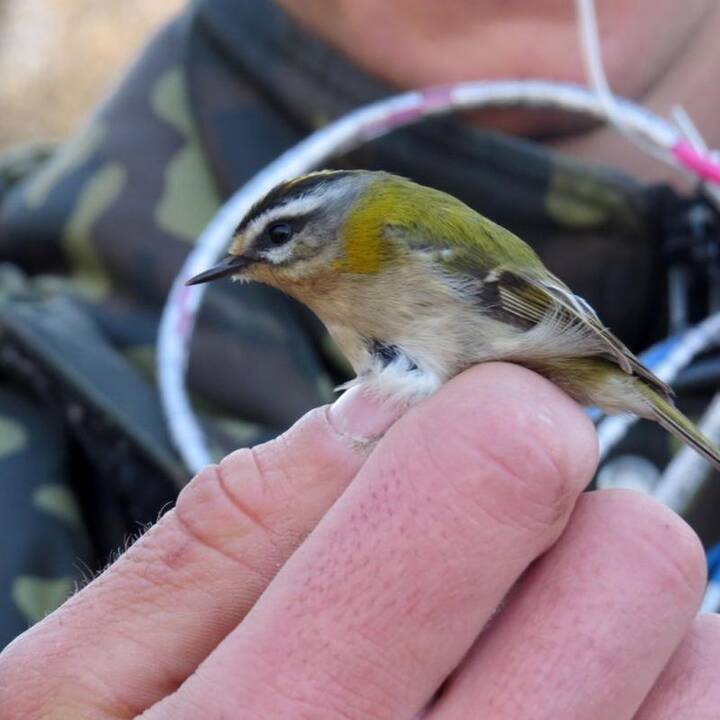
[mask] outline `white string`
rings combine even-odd
[[[697,150],[702,153],[708,153],[708,148],[703,137],[685,109],[680,105],[674,105],[671,111],[671,115],[676,125],[683,135],[693,146]]]
[[[604,68],[602,57],[597,19],[593,0],[575,0],[578,14],[578,26],[580,37],[582,53],[589,84],[596,94],[604,110],[606,118],[619,130],[624,133],[628,130],[617,108],[615,97],[610,89]]]
[[[673,143],[669,144],[650,141],[627,126],[622,115],[618,110],[618,102],[609,85],[603,63],[599,31],[594,0],[576,0],[576,4],[580,45],[589,85],[595,93],[603,108],[606,120],[614,126],[617,131],[642,151],[675,169],[686,173],[690,172],[676,161],[670,152]],[[682,134],[680,128],[674,128]]]

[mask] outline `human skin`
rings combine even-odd
[[[444,0],[399,0],[395,2],[380,0],[276,0],[293,16],[360,66],[392,86],[403,89],[470,80],[518,78],[548,79],[585,84],[586,78],[580,50],[574,0]],[[666,117],[675,104],[685,107],[711,147],[720,147],[720,95],[716,70],[720,63],[720,3],[710,0],[595,0],[604,62],[611,89]],[[685,177],[637,149],[613,129],[580,123],[577,116],[519,109],[508,112],[487,112],[474,116],[478,124],[540,139],[560,152],[623,169],[643,181],[669,181],[681,187],[690,186]]]
[[[583,411],[550,383],[517,365],[487,364],[466,371],[403,416],[354,390],[331,407],[314,410],[278,439],[251,450],[241,450],[202,472],[181,494],[175,507],[104,573],[16,641],[0,657],[0,720],[142,718],[146,720],[311,718],[320,720],[395,719],[465,720],[469,717],[643,720],[716,718],[720,688],[709,670],[720,662],[720,625],[715,617],[695,618],[704,583],[704,559],[698,539],[681,519],[650,499],[625,490],[581,494],[595,467],[596,439]]]

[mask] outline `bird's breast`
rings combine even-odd
[[[471,357],[477,357],[485,335],[481,329],[482,320],[479,310],[460,293],[436,277],[414,270],[400,268],[379,278],[353,278],[353,282],[322,298],[316,311],[358,374],[378,371],[402,354],[404,366],[433,374],[443,382],[471,363]]]

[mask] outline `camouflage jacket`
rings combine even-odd
[[[190,246],[223,199],[281,152],[321,125],[390,91],[318,40],[301,30],[268,0],[200,0],[157,35],[118,87],[78,133],[23,179],[7,165],[0,190],[0,645],[62,601],[86,568],[93,572],[136,530],[154,519],[189,478],[168,440],[154,381],[154,345],[158,319],[170,284]],[[402,130],[335,161],[337,165],[387,169],[451,192],[532,243],[553,270],[598,308],[603,318],[630,345],[642,347],[664,328],[656,299],[664,297],[660,254],[667,208],[680,202],[667,188],[645,188],[608,168],[586,166],[551,154],[530,143],[479,130],[448,117]],[[308,409],[332,399],[332,389],[348,371],[315,319],[292,301],[265,287],[216,285],[208,293],[191,352],[189,384],[216,455],[274,436]]]

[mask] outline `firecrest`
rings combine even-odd
[[[519,238],[448,194],[381,171],[320,171],[282,183],[252,207],[237,228],[226,260],[189,280],[189,285],[228,276],[244,281],[258,281],[278,288],[306,305],[320,318],[358,375],[354,381],[407,404],[429,395],[447,380],[477,362],[500,360],[521,364],[550,379],[581,404],[596,406],[608,413],[631,413],[654,420],[720,468],[720,453],[672,403],[672,390],[655,376],[602,324],[590,305],[547,270],[535,252]]]

